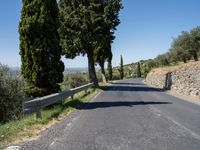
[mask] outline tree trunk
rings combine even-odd
[[[187,59],[185,57],[181,59],[184,61],[182,62],[187,63]]]
[[[99,63],[99,64],[101,68],[102,81],[105,83],[107,83],[107,81],[105,73],[104,62],[103,62]]]
[[[88,54],[87,52],[88,60],[88,69],[90,82],[93,82],[95,87],[98,87],[98,85],[99,87],[98,82],[95,69],[94,60],[93,55],[93,51],[89,49],[88,50]]]
[[[196,51],[193,51],[193,57],[195,61],[198,61],[198,55]]]
[[[108,61],[108,71],[109,79],[111,82],[112,78],[112,60],[110,58]]]

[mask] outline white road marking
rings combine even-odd
[[[94,96],[94,98],[90,101],[94,101],[102,92],[101,90],[101,92]]]
[[[50,145],[51,146],[53,146],[55,142],[54,140]]]
[[[161,116],[163,116],[168,120],[172,122],[179,127],[183,129],[186,133],[190,134],[193,138],[200,140],[200,135],[195,133],[195,132],[189,129],[180,123],[176,121],[172,118],[168,116],[165,114],[165,115],[158,109],[152,106],[148,107],[153,111],[154,114],[160,117]]]
[[[20,146],[10,146],[7,148],[3,150],[20,150]]]
[[[69,127],[70,127],[72,123],[71,122],[66,125]]]
[[[175,124],[183,129],[189,133],[190,133],[190,135],[196,139],[200,140],[200,135],[197,134],[191,130],[187,128],[183,125],[176,121],[170,117],[167,116],[167,118],[173,122]]]
[[[161,115],[161,111],[152,106],[148,107],[151,109],[154,114],[160,117]]]

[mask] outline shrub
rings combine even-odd
[[[89,83],[89,81],[88,74],[84,73],[68,73],[64,74],[63,84],[62,82],[61,85],[62,90],[70,89],[73,88],[81,86]]]
[[[23,87],[23,83],[22,79],[18,73],[18,75],[11,72],[9,68],[7,66],[0,64],[0,122],[4,122],[9,120],[18,118],[22,113],[22,107],[23,93],[22,91]]]
[[[121,77],[119,73],[113,73],[112,81],[113,80],[121,80]]]
[[[89,78],[88,80],[87,76],[82,73],[75,73],[77,74],[73,74],[69,79],[69,82],[70,88],[73,88],[81,86],[89,83]]]
[[[103,75],[99,72],[96,73],[98,81],[99,82],[103,82],[102,76]]]

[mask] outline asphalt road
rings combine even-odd
[[[46,150],[44,149],[52,150],[200,150],[200,106],[180,99],[169,95],[159,90],[143,84],[141,79],[136,79],[132,80],[122,81],[111,85],[90,102],[79,108],[68,117],[63,120],[42,133],[42,136],[38,141],[26,142],[21,145],[21,149],[32,150]]]

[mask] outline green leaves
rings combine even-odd
[[[64,70],[64,64],[60,61],[62,52],[60,45],[60,40],[59,35],[57,31],[60,25],[58,17],[59,17],[58,12],[58,8],[56,0],[49,0],[45,1],[41,0],[24,0],[21,15],[21,20],[19,24],[20,42],[20,52],[22,63],[21,69],[26,82],[25,91],[26,95],[36,97],[45,95],[53,93],[59,91],[58,83],[62,82],[63,77],[62,73]]]
[[[171,52],[175,54],[176,57],[174,59],[180,60],[185,62],[193,57],[194,60],[197,61],[198,61],[198,54],[200,50],[199,48],[200,46],[199,40],[200,38],[200,27],[197,27],[188,32],[184,31],[175,39],[174,40],[172,44],[171,51]]]
[[[81,54],[83,55],[88,54],[89,69],[89,73],[91,81],[94,82],[96,74],[95,73],[94,64],[95,62],[103,64],[112,54],[110,46],[114,38],[114,31],[119,23],[119,19],[118,17],[121,6],[120,0],[111,0],[107,1],[91,0],[60,0],[59,3],[60,13],[60,17],[61,25],[59,29],[59,33],[61,38],[61,45],[63,50],[63,54],[64,54],[66,58],[73,58]]]

